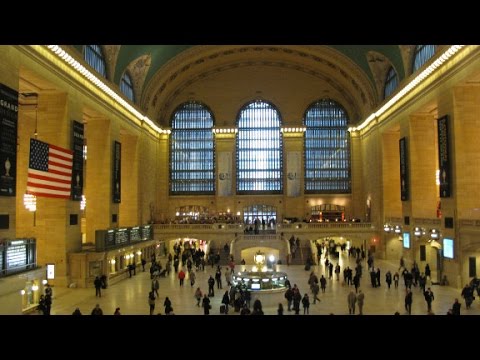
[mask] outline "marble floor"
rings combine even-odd
[[[69,315],[78,307],[84,315],[90,314],[95,305],[99,304],[105,314],[110,315],[114,313],[116,307],[120,307],[122,315],[149,315],[149,307],[147,299],[151,286],[151,281],[147,263],[146,272],[137,272],[137,275],[119,282],[102,290],[102,298],[95,297],[95,288],[80,289],[58,288],[53,288],[53,298],[52,315]],[[385,274],[388,269],[394,274],[398,267],[397,263],[375,259],[375,267],[381,267],[381,288],[371,288],[369,277],[363,276],[360,289],[365,293],[365,302],[363,311],[365,315],[392,315],[397,311],[402,315],[406,314],[404,306],[405,288],[401,277],[398,289],[392,288],[388,289],[385,282]],[[348,315],[347,296],[350,290],[355,288],[341,285],[342,281],[328,280],[326,292],[318,294],[322,301],[312,305],[312,297],[307,283],[310,272],[304,270],[303,266],[298,265],[292,266],[280,265],[277,270],[286,272],[292,284],[297,284],[302,294],[308,292],[311,300],[310,315]],[[196,306],[194,291],[198,285],[204,293],[208,288],[207,283],[208,275],[214,275],[214,269],[208,267],[203,271],[197,272],[196,284],[192,289],[187,277],[184,287],[180,287],[175,273],[171,272],[167,278],[160,278],[159,298],[157,299],[155,313],[164,313],[163,303],[166,296],[171,300],[175,315],[203,315],[203,309]],[[445,286],[431,285],[435,298],[432,304],[432,311],[438,315],[445,315],[457,297],[462,304],[461,315],[480,315],[480,307],[478,296],[470,309],[466,309],[464,301],[460,295],[461,289]],[[427,315],[427,307],[424,297],[419,288],[412,287],[413,295],[412,315]],[[219,310],[222,297],[226,287],[222,290],[215,289],[215,297],[211,298],[211,315],[220,315]],[[353,268],[354,260],[341,256],[340,263],[343,275],[343,268],[348,265]],[[277,306],[263,306],[265,315],[275,315]],[[325,274],[324,265],[311,267],[317,275]],[[286,316],[295,313],[286,311],[286,300],[282,299]],[[227,316],[238,315],[231,310]],[[252,292],[252,304],[256,296]],[[303,314],[302,306],[299,313]],[[163,265],[165,260],[161,259]],[[223,276],[221,280],[225,283]]]

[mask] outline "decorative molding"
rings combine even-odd
[[[382,54],[374,51],[369,51],[366,56],[370,68],[373,75],[377,92],[377,98],[379,102],[383,101],[384,90],[386,78],[388,71],[392,65],[388,58]],[[394,68],[397,73],[398,76],[398,71]]]
[[[127,70],[131,77],[132,78],[136,103],[139,103],[142,96],[142,91],[146,77],[151,65],[151,55],[143,55],[132,61],[127,67]]]
[[[121,45],[102,45],[107,66],[107,79],[113,82],[115,72],[116,64],[118,57],[120,51]]]
[[[417,45],[399,45],[401,55],[404,67],[405,74],[405,78],[409,77],[412,73],[413,57],[414,50],[416,46]]]
[[[337,90],[349,104],[351,122],[355,122],[374,108],[378,102],[375,90],[367,76],[358,66],[345,55],[328,46],[226,46],[222,47],[214,46],[196,46],[179,54],[164,65],[152,78],[147,85],[142,100],[142,106],[152,118],[168,118],[168,108],[173,104],[174,100],[186,87],[215,73],[242,66],[254,66],[258,65],[282,67],[304,72],[321,79]],[[258,61],[259,53],[263,59]],[[253,57],[255,60],[247,59]]]

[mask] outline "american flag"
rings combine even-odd
[[[71,190],[71,180],[73,156],[73,152],[69,150],[33,139],[30,139],[30,153],[27,186],[27,193],[42,197],[65,198],[69,198]]]

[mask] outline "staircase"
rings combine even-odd
[[[293,257],[293,253],[290,259],[290,265],[304,265],[306,264],[306,260],[310,257],[312,257],[312,253],[311,248],[310,246],[301,246],[296,250],[295,257],[294,259]]]

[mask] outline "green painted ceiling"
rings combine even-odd
[[[151,55],[151,66],[145,81],[147,84],[154,74],[167,62],[181,52],[193,46],[190,45],[122,45],[118,57],[115,71],[114,82],[118,84],[125,69],[132,61],[143,55],[147,54]],[[344,54],[357,64],[373,82],[373,77],[367,59],[367,53],[370,51],[375,51],[384,55],[392,62],[398,73],[400,81],[405,77],[405,73],[401,56],[399,45],[328,45]],[[73,45],[77,50],[82,51],[82,45]]]

